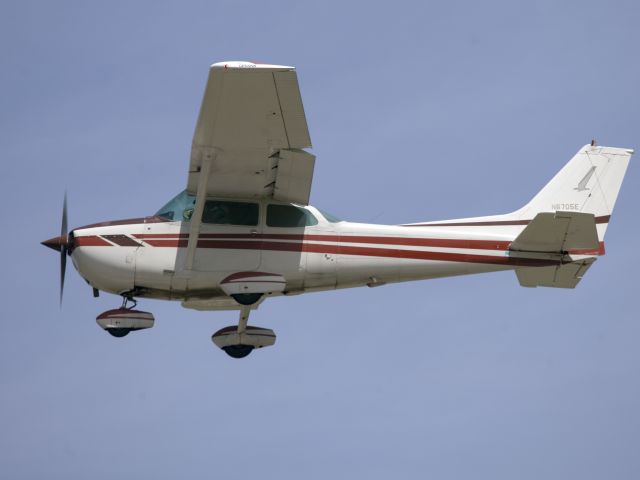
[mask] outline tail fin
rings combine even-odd
[[[593,214],[598,228],[598,239],[602,241],[622,183],[633,150],[629,149],[587,145],[581,148],[578,152],[530,202],[514,214],[521,218],[531,219],[541,212],[576,212]]]

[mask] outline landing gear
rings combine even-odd
[[[230,296],[238,303],[242,305],[247,306],[252,305],[259,301],[263,294],[261,293],[245,293],[241,294],[234,294]]]
[[[114,337],[121,338],[129,334],[130,332],[154,327],[154,318],[151,313],[137,310],[134,309],[136,302],[132,297],[123,296],[123,302],[121,308],[105,311],[96,318],[98,325]],[[133,306],[127,306],[127,302],[133,302]]]
[[[251,327],[247,325],[248,320],[251,309],[250,306],[242,306],[237,327],[233,326],[226,327],[213,334],[212,339],[213,343],[224,351],[232,358],[243,358],[248,356],[254,349],[274,345],[276,336],[272,330],[258,327]]]
[[[127,328],[109,328],[105,329],[108,333],[114,337],[121,338],[129,334],[132,330]]]
[[[253,351],[254,347],[250,345],[231,345],[226,347],[222,347],[222,350],[230,356],[230,357],[240,359],[238,358],[243,358],[249,355]]]

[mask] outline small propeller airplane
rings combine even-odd
[[[604,254],[604,237],[633,149],[585,145],[528,204],[510,214],[396,225],[382,225],[345,222],[308,204],[316,156],[306,151],[311,143],[294,67],[235,61],[212,64],[193,139],[186,189],[151,216],[93,224],[68,231],[66,196],[64,201],[61,234],[41,243],[61,253],[60,302],[62,298],[67,255],[98,297],[100,290],[122,296],[122,307],[99,314],[96,323],[116,338],[154,325],[153,314],[135,309],[137,297],[181,301],[184,307],[200,310],[239,310],[239,324],[218,330],[212,337],[213,343],[234,358],[246,357],[253,349],[274,345],[276,336],[272,330],[247,325],[250,312],[268,297],[363,286],[375,287],[390,283],[514,269],[521,286],[574,288],[597,258]]]

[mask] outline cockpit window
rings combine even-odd
[[[337,223],[345,221],[325,211],[321,210],[319,210],[326,220],[332,223]]]
[[[285,205],[269,204],[267,211],[267,225],[271,227],[287,227],[292,228],[310,226],[319,224],[317,220],[307,209],[290,205]]]
[[[202,223],[233,225],[243,225],[256,226],[259,221],[259,205],[254,203],[208,200],[205,204],[202,217]],[[174,221],[190,221],[195,207],[196,197],[187,193],[186,190],[180,193],[158,211],[155,215],[161,217]]]
[[[206,202],[204,208],[201,222],[206,223],[228,225],[241,225],[254,226],[258,225],[259,217],[259,205],[255,203],[240,202],[222,201],[211,200]]]
[[[188,221],[191,217],[195,204],[195,196],[188,194],[186,190],[181,192],[159,210],[155,215],[161,217],[174,221]]]

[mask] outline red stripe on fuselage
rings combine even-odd
[[[199,237],[198,248],[241,249],[258,249],[300,252],[304,251],[309,252],[358,255],[360,253],[346,253],[355,249],[382,252],[395,251],[397,250],[343,245],[349,243],[353,243],[446,248],[502,251],[507,251],[511,242],[499,240],[442,239],[391,237],[316,235],[273,234],[203,234]],[[162,239],[150,238],[153,234],[133,235],[138,238],[144,237],[149,245],[160,247],[186,247],[188,242],[188,234],[160,234]],[[567,253],[576,255],[605,255],[604,242],[599,242],[599,249],[573,249]],[[338,245],[307,243],[311,241],[327,241],[334,242]],[[446,252],[425,252],[429,253],[441,253],[445,255],[469,255]],[[297,241],[296,243],[288,242],[264,241],[273,239]],[[483,255],[473,254],[475,258]],[[376,254],[375,256],[390,256]]]
[[[172,248],[181,247],[187,247],[188,240],[184,239],[164,239],[160,240],[145,240],[145,243],[155,247],[174,247]]]
[[[472,226],[472,227],[479,226],[504,226],[527,225],[533,220],[504,220],[500,221],[479,221],[473,222],[431,223],[408,224],[400,225],[406,227],[432,227],[436,226],[449,227]],[[610,219],[610,215],[605,216],[599,216],[594,218],[596,224],[608,223]]]
[[[201,234],[197,246],[204,249],[222,249],[255,250],[333,254],[424,260],[528,266],[556,265],[557,261],[549,260],[516,258],[512,257],[452,252],[442,252],[407,250],[349,245],[344,244],[353,243],[448,248],[507,251],[511,242],[498,240],[433,239],[421,238],[319,235],[272,234]],[[144,240],[149,246],[168,248],[187,248],[189,234],[184,233],[179,234],[137,234],[132,236]],[[576,249],[568,253],[579,255],[604,255],[604,243],[600,242],[599,250]],[[334,244],[320,243],[310,243],[310,241],[323,242],[335,242]],[[98,237],[79,237],[83,238],[94,238],[101,241]],[[105,242],[99,245],[109,245]]]
[[[387,245],[415,246],[449,248],[477,249],[488,250],[507,250],[511,242],[499,240],[442,239],[371,236],[339,235],[293,234],[200,234],[198,246],[205,240],[216,239],[269,240],[314,241],[345,243],[380,244]],[[189,234],[138,234],[133,236],[140,239],[144,239],[146,243],[155,246],[176,246],[165,243],[169,240],[188,240]],[[181,244],[178,246],[187,246]]]
[[[351,246],[337,244],[333,245],[328,244],[279,242],[275,241],[210,240],[198,240],[198,248],[223,249],[243,249],[291,252],[305,252],[327,254],[336,254],[390,258],[476,263],[482,263],[506,265],[535,266],[554,265],[558,262],[548,260],[513,258],[505,256],[497,256],[459,253],[405,250],[382,248]],[[146,240],[151,245],[165,247],[186,247],[187,241],[182,239],[179,240]]]
[[[95,236],[77,236],[79,237],[74,237],[73,241],[74,247],[95,246],[114,246],[102,238]]]
[[[142,245],[131,238],[125,235],[121,234],[114,234],[112,235],[102,235],[102,239],[103,238],[119,246],[128,247],[138,247]]]

